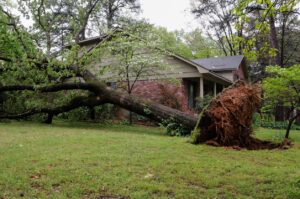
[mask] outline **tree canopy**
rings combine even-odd
[[[296,118],[300,116],[300,65],[295,65],[288,68],[282,68],[278,66],[268,66],[266,71],[271,74],[271,77],[267,77],[267,78],[263,80],[264,95],[266,99],[266,103],[272,108],[278,104],[280,104],[288,109],[287,116],[289,122],[288,127],[286,133],[286,138],[288,138],[291,126]]]

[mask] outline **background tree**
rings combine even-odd
[[[268,77],[263,80],[263,84],[265,100],[267,105],[273,106],[280,103],[289,110],[287,112],[288,125],[286,131],[285,139],[289,137],[290,129],[292,125],[296,118],[300,116],[300,65],[294,65],[288,68],[282,68],[278,66],[267,66],[267,72],[272,74],[272,77]]]
[[[164,48],[174,53],[182,56],[188,59],[207,58],[224,55],[221,49],[216,45],[214,41],[208,37],[203,36],[202,31],[197,28],[190,32],[186,32],[183,30],[178,31],[168,32],[166,28],[159,27],[155,30],[160,37],[162,42],[163,48]]]
[[[204,28],[208,30],[206,33],[210,38],[216,42],[216,43],[226,56],[231,56],[241,54],[241,46],[237,48],[234,45],[232,39],[234,35],[239,35],[241,38],[243,35],[243,28],[236,32],[234,28],[234,24],[236,16],[232,11],[237,3],[240,1],[236,0],[209,0],[211,1],[203,0],[192,0],[192,7],[191,12],[201,21]]]
[[[27,1],[18,1],[18,9],[22,12],[24,17],[33,21],[33,25],[29,32],[34,35],[34,39],[37,45],[40,46],[40,49],[45,49],[49,58],[51,52],[60,50],[63,46],[72,41],[72,39],[79,41],[80,40],[85,39],[87,32],[89,26],[91,26],[91,19],[94,13],[98,12],[101,8],[101,1],[99,0],[62,1],[40,0],[31,0]]]
[[[238,17],[236,23],[236,27],[237,31],[247,26],[253,27],[247,33],[247,40],[243,37],[235,36],[235,44],[241,43],[245,46],[242,53],[250,60],[260,61],[256,64],[252,65],[252,68],[258,67],[259,73],[258,71],[259,78],[255,78],[259,81],[266,76],[265,69],[266,65],[275,65],[283,67],[289,67],[288,62],[290,56],[293,56],[294,51],[287,50],[287,45],[290,41],[285,37],[288,32],[293,36],[293,31],[298,32],[297,28],[293,30],[287,28],[289,23],[291,28],[293,23],[297,23],[297,11],[296,6],[299,0],[289,0],[279,1],[275,0],[261,1],[249,0],[240,2],[236,6],[234,10]],[[285,120],[284,115],[285,110],[280,102],[276,105],[275,118],[276,121],[281,121]],[[298,44],[294,45],[290,45],[288,48],[293,49],[297,49]],[[241,22],[244,26],[240,26]],[[297,43],[296,39],[295,43]]]
[[[206,37],[204,36],[202,31],[198,28],[197,28],[193,30],[194,31],[184,33],[183,37],[186,44],[189,48],[193,55],[193,59],[202,58],[209,58],[217,56],[224,56],[224,54],[221,48],[216,44],[214,40],[211,39],[211,37]]]
[[[162,48],[166,49],[174,53],[182,56],[188,59],[192,59],[193,57],[192,51],[190,49],[184,42],[183,40],[184,34],[185,34],[183,30],[179,31],[177,31],[169,32],[166,28],[162,27],[157,27],[159,28],[154,28],[154,32],[155,31],[158,36],[159,34],[160,39],[162,43]]]
[[[299,0],[288,0],[280,1],[274,0],[262,1],[246,0],[248,1],[243,1],[236,4],[234,11],[238,17],[235,26],[238,31],[246,26],[250,26],[250,31],[247,32],[247,41],[244,37],[236,36],[235,39],[236,43],[242,43],[245,47],[243,50],[243,54],[247,56],[251,60],[255,60],[261,54],[267,54],[269,58],[269,65],[273,65],[284,66],[286,55],[285,57],[286,35],[287,32],[293,32],[291,29],[293,29],[293,23],[297,23],[297,14],[296,6]],[[263,35],[261,34],[269,35],[266,37],[259,37],[260,39],[265,38],[264,42],[258,39],[257,35]],[[260,48],[257,48],[257,42],[261,42]],[[280,24],[276,27],[277,22]],[[244,26],[239,25],[242,23]],[[294,30],[297,31],[298,27]],[[289,26],[287,23],[291,23]],[[288,27],[292,28],[288,30]]]
[[[117,83],[117,87],[124,89],[128,94],[130,97],[134,90],[137,81],[153,78],[155,79],[163,77],[164,70],[171,70],[171,66],[168,66],[164,59],[166,54],[162,52],[159,38],[155,37],[154,39],[155,34],[151,34],[152,29],[141,30],[144,28],[137,30],[133,29],[133,30],[129,27],[127,31],[124,30],[117,34],[115,34],[113,39],[109,41],[102,43],[103,49],[107,49],[107,54],[103,56],[112,57],[113,61],[109,64],[109,72],[115,75],[108,80]],[[132,125],[132,112],[130,112],[129,120]]]
[[[105,32],[105,30],[110,30],[117,27],[121,24],[124,19],[123,17],[130,18],[130,14],[136,14],[140,12],[141,10],[140,5],[138,0],[102,0],[101,3],[101,9],[97,12],[94,14],[93,23],[95,28],[101,33]]]

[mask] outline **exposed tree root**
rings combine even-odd
[[[231,87],[224,91],[214,99],[200,115],[198,123],[193,133],[193,143],[197,144],[200,143],[206,143],[210,145],[241,148],[246,148],[251,150],[279,148],[282,144],[278,144],[260,140],[251,136],[253,132],[252,126],[252,117],[256,110],[260,112],[260,104],[261,98],[258,96],[261,94],[261,90],[259,86],[247,84],[242,81],[238,81]]]

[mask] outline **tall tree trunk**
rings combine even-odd
[[[113,0],[109,0],[108,3],[107,11],[106,16],[107,14],[106,18],[107,22],[107,27],[108,29],[112,29],[113,19],[114,12],[113,10],[113,6],[114,2]]]
[[[285,33],[286,23],[288,16],[287,16],[283,13],[282,25],[281,30],[281,44],[280,59],[280,64],[283,68],[284,62],[284,47],[285,37]]]
[[[241,22],[241,27],[238,31],[238,35],[241,39],[243,36],[243,34],[244,22]],[[239,47],[238,45],[239,49],[239,55],[242,55],[243,53],[243,46],[241,42],[239,42]]]
[[[269,17],[270,34],[271,47],[275,49],[277,49],[276,55],[275,58],[275,63],[276,65],[280,65],[281,64],[280,57],[278,41],[276,32],[275,21],[273,16],[271,14]]]
[[[269,17],[270,35],[271,47],[277,50],[275,58],[275,62],[273,62],[273,60],[270,56],[271,63],[269,64],[274,64],[280,66],[281,64],[281,60],[280,58],[281,56],[279,52],[279,48],[277,36],[276,30],[274,17],[271,14]],[[282,107],[282,103],[279,103],[277,107],[275,109],[275,121],[283,121],[284,119],[284,108]]]
[[[51,39],[50,32],[46,32],[46,38],[47,48],[46,55],[49,59],[51,55]]]

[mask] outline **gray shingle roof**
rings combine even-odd
[[[240,55],[236,56],[218,57],[203,59],[199,59],[191,60],[194,62],[208,69],[208,70],[215,71],[237,69],[244,58],[243,55]]]

